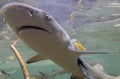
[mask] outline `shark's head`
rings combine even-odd
[[[9,3],[4,6],[3,7],[1,10],[1,14],[6,23],[11,27],[18,36],[19,37],[26,43],[29,45],[36,47],[42,45],[43,48],[45,44],[47,46],[54,44],[58,44],[55,42],[59,42],[60,45],[62,40],[63,40],[63,41],[69,38],[69,36],[67,34],[60,26],[53,17],[52,17],[42,10],[32,7],[26,4],[20,3]],[[41,44],[38,44],[39,43]]]
[[[24,30],[28,30],[33,29],[40,30],[48,33],[52,33],[55,29],[56,27],[56,25],[55,26],[55,28],[53,24],[56,24],[57,24],[55,20],[49,15],[45,12],[41,10],[30,6],[22,3],[10,3],[6,5],[1,9],[1,13],[3,17],[7,23],[8,24],[9,24],[14,31],[18,34]]]

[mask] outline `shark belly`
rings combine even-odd
[[[67,41],[65,36],[64,38],[66,39],[61,39],[55,38],[51,36],[47,33],[45,35],[45,33],[41,31],[40,33],[40,30],[37,34],[37,30],[35,35],[32,35],[32,33],[33,29],[32,31],[30,30],[26,31],[25,29],[25,32],[21,31],[23,32],[19,33],[19,37],[32,49],[36,51],[37,53],[38,54],[52,60],[54,62],[62,67],[68,71],[73,73],[73,74],[81,76],[81,72],[82,73],[78,67],[77,64],[77,60],[76,56],[73,55],[75,54],[71,54],[71,51],[67,49],[66,41]],[[39,38],[38,40],[38,36],[40,36]],[[30,37],[33,36],[35,37]]]
[[[74,74],[74,75],[81,76],[82,76],[82,73],[77,64],[77,58],[70,54],[69,55],[70,52],[59,51],[61,52],[57,53],[58,54],[54,56],[53,54],[50,59],[54,62],[68,71]],[[60,53],[62,54],[59,54]]]

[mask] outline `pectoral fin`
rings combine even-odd
[[[77,40],[76,39],[72,39],[69,46],[68,47],[69,51],[70,49],[72,53],[70,54],[77,56],[79,56],[83,54],[108,54],[108,52],[102,52],[88,51],[83,51],[87,49]]]
[[[102,52],[90,51],[76,51],[76,53],[87,54],[110,54],[107,52]]]
[[[26,63],[28,64],[39,61],[39,60],[43,60],[47,59],[43,57],[38,54],[32,57],[28,60],[27,61]]]
[[[79,55],[88,54],[110,54],[107,52],[102,52],[90,51],[84,51],[74,50],[70,50],[75,54]]]

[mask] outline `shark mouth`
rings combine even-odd
[[[32,26],[26,25],[27,26],[22,26],[18,31],[18,32],[24,30],[30,29],[34,29],[41,30],[45,32],[50,33],[47,29],[36,26]]]

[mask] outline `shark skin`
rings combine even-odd
[[[36,8],[33,7],[26,4],[20,3],[9,3],[4,6],[3,6],[1,10],[1,14],[6,23],[10,26],[19,38],[27,45],[32,49],[37,52],[37,55],[31,58],[26,62],[28,63],[32,63],[40,60],[44,58],[50,59],[55,63],[62,67],[66,70],[72,73],[80,78],[83,78],[83,74],[81,69],[78,67],[77,63],[77,59],[80,55],[85,54],[102,54],[105,52],[97,52],[81,51],[76,49],[68,34],[66,32],[57,22],[53,17],[49,15],[44,11],[40,9]],[[82,46],[77,46],[80,47]]]

